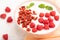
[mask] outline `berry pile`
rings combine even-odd
[[[5,10],[6,13],[2,13],[0,16],[1,19],[5,19],[7,15],[5,14],[11,12],[11,9],[8,7],[6,7]],[[11,23],[13,20],[11,16],[7,18],[7,23]]]
[[[32,20],[36,20],[38,18],[31,15],[35,15],[36,14],[35,11],[28,10],[24,7],[26,6],[21,6],[23,7],[19,8],[20,12],[19,10],[19,14],[18,17],[19,15],[17,22],[18,24],[22,24],[23,29],[25,27],[26,29],[28,24],[29,25],[30,24]]]
[[[54,20],[57,21],[59,20],[59,16],[58,15],[57,16],[55,11],[51,11],[50,13],[43,13],[42,12],[39,14],[39,18],[31,15],[37,15],[36,12],[29,9],[28,11],[25,7],[25,6],[23,6],[21,8],[19,8],[20,11],[18,12],[19,15],[18,15],[18,20],[17,21],[18,24],[20,25],[20,24],[22,24],[22,28],[26,28],[27,31],[31,31],[34,32],[34,33],[38,31],[40,31],[44,29],[46,30],[49,30],[49,28],[54,28],[55,27]],[[35,20],[35,21],[38,20],[38,23],[41,23],[41,24],[37,24],[37,25],[34,22],[32,22],[32,20]],[[46,19],[43,18],[45,17]],[[40,25],[43,24],[43,25]],[[53,19],[55,19],[53,20]],[[52,18],[53,17],[53,18]]]

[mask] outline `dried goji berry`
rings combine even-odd
[[[43,18],[41,16],[38,20],[39,23],[43,23]]]
[[[1,14],[0,16],[3,20],[4,19],[6,18],[6,14]]]
[[[56,12],[55,11],[51,11],[50,14],[51,16],[55,16],[56,14]]]
[[[3,38],[4,40],[8,40],[8,34],[3,34]]]
[[[37,28],[32,28],[32,32],[37,32]]]
[[[20,21],[18,21],[17,22],[20,26]]]
[[[44,13],[40,13],[39,16],[39,17],[43,17],[44,15]]]
[[[8,17],[7,20],[8,23],[11,23],[13,21],[12,17]]]
[[[10,12],[12,10],[8,7],[6,7],[5,10],[5,12]]]
[[[35,23],[30,23],[30,28],[34,28],[35,27]]]
[[[46,13],[45,16],[45,17],[49,17],[50,15],[50,13]]]
[[[50,17],[48,17],[49,22],[53,22],[53,19]]]
[[[43,25],[37,25],[37,30],[42,30],[43,29]]]
[[[57,22],[59,20],[59,16],[54,16],[54,18]]]
[[[55,26],[56,25],[52,22],[50,22],[49,25],[50,28],[54,28]]]
[[[49,20],[44,20],[43,22],[44,24],[48,24],[49,22]]]
[[[49,25],[47,24],[45,24],[44,27],[45,30],[48,30],[49,29]]]
[[[30,28],[27,28],[27,31],[30,31]]]

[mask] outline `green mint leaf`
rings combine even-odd
[[[32,8],[30,7],[34,6],[34,3],[31,3],[27,6],[26,7],[27,9]]]
[[[37,6],[40,8],[45,8],[45,4],[41,4]]]
[[[44,7],[48,10],[52,10],[54,9],[50,6],[49,6]]]
[[[34,4],[35,3],[30,3],[29,5],[31,8]]]

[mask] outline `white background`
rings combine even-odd
[[[2,35],[7,33],[9,36],[9,40],[23,40],[23,39],[25,35],[25,33],[19,29],[18,28],[14,21],[11,23],[7,23],[6,20],[9,15],[10,17],[11,15],[14,20],[14,12],[16,7],[23,2],[27,0],[0,0],[0,14],[5,13],[7,14],[5,15],[7,15],[6,19],[1,19],[0,17],[0,40],[4,40],[2,39]],[[6,6],[7,8],[7,6],[11,8],[11,12],[9,13],[4,12],[6,11],[4,10]],[[57,0],[55,4],[59,7],[60,7],[59,5],[57,5],[59,2],[59,0]],[[54,0],[54,1],[55,1],[56,0]]]

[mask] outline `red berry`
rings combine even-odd
[[[43,22],[44,24],[48,24],[49,22],[49,20],[44,20]]]
[[[55,26],[56,25],[52,22],[50,22],[49,25],[50,28],[54,28]]]
[[[1,17],[3,19],[7,18],[6,17],[6,14],[1,14],[0,18]]]
[[[56,12],[55,11],[51,11],[50,14],[51,16],[55,16],[56,14]]]
[[[49,17],[50,15],[50,13],[46,13],[45,16],[45,17]]]
[[[50,17],[48,17],[49,22],[53,22],[53,19]]]
[[[30,28],[27,28],[27,31],[30,31]]]
[[[13,21],[12,17],[8,17],[7,20],[8,23],[11,23]]]
[[[32,32],[37,32],[37,28],[32,28]]]
[[[30,28],[34,28],[35,27],[35,23],[30,23]]]
[[[20,21],[18,21],[17,22],[20,26]]]
[[[6,7],[5,10],[5,12],[10,12],[12,10],[8,7]]]
[[[59,20],[59,16],[54,16],[54,18],[57,22]]]
[[[37,25],[37,30],[42,30],[43,29],[43,25]]]
[[[48,30],[49,29],[49,25],[45,24],[44,27],[45,30]]]
[[[3,34],[3,38],[4,40],[8,40],[8,34]]]
[[[40,13],[39,16],[39,17],[43,17],[44,15],[44,13]]]
[[[38,20],[39,23],[43,23],[43,18],[41,16]]]

